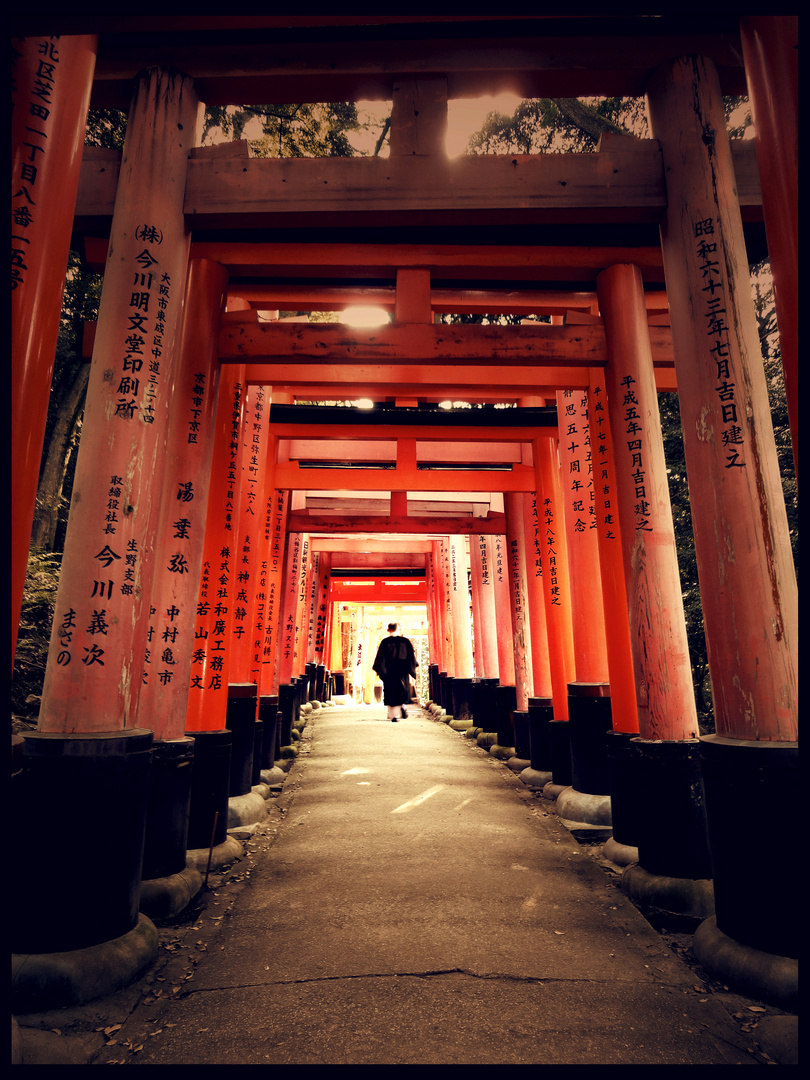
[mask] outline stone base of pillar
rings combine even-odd
[[[483,729],[476,726],[472,726],[464,732],[464,737],[473,740],[478,740],[479,736],[483,734]]]
[[[553,780],[543,787],[542,792],[542,797],[548,800],[556,803],[559,796],[570,788],[570,784],[566,785],[558,783]]]
[[[603,858],[617,868],[626,868],[638,862],[638,848],[620,842],[616,839],[614,826],[614,835],[606,841],[603,851]]]
[[[606,840],[612,835],[612,825],[610,799],[608,795],[597,795],[581,792],[572,787],[568,787],[557,796],[555,809],[558,816],[567,829],[579,839],[586,839],[591,841]]]
[[[496,743],[489,747],[489,754],[500,760],[506,761],[515,755],[515,746],[503,746]]]
[[[535,769],[530,766],[522,771],[519,778],[524,784],[534,790],[542,790],[552,783],[552,773],[549,771]]]
[[[461,719],[453,717],[448,719],[448,726],[454,730],[459,731],[465,731],[474,725],[472,719]]]
[[[263,820],[267,813],[267,807],[265,797],[255,789],[245,794],[231,797],[228,801],[228,807],[227,828],[231,829],[246,825],[250,825]]]
[[[270,787],[271,790],[276,790],[281,788],[286,777],[286,772],[281,768],[274,764],[272,768],[266,768],[261,770],[261,779],[263,783]]]
[[[714,893],[711,879],[681,878],[649,873],[641,864],[628,866],[621,878],[621,889],[640,906],[671,914],[697,919],[705,919],[714,913]]]
[[[159,945],[158,931],[148,917],[140,914],[135,927],[117,938],[87,947],[63,952],[12,955],[12,987],[11,1010],[16,1014],[39,1012],[83,1004],[116,992],[137,979],[151,964],[157,956]]]
[[[226,831],[225,839],[211,849],[206,848],[190,849],[187,853],[188,864],[195,868],[205,877],[210,865],[211,870],[219,869],[240,859],[244,856],[244,846],[237,838],[229,836]]]
[[[186,866],[181,872],[166,876],[144,880],[141,885],[140,910],[152,920],[170,918],[184,911],[200,893],[203,887],[203,879],[196,867]]]
[[[700,924],[694,936],[692,947],[693,953],[703,967],[740,993],[790,1011],[798,1011],[798,959],[764,952],[738,942],[718,929],[716,917],[710,917]]]
[[[530,759],[515,756],[511,756],[507,762],[507,767],[512,771],[519,774],[531,767],[530,766]]]
[[[476,738],[477,745],[488,752],[491,747],[496,744],[497,738],[497,732],[486,732],[482,731]]]

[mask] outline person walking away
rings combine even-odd
[[[381,641],[372,667],[383,682],[384,702],[388,710],[388,719],[396,723],[400,717],[407,717],[405,706],[411,699],[410,678],[416,674],[417,664],[413,647],[409,639],[402,635],[401,627],[396,623],[388,623],[388,636]]]

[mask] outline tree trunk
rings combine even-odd
[[[46,456],[39,483],[31,540],[31,547],[36,550],[53,551],[55,547],[65,480],[74,442],[78,437],[78,428],[82,417],[89,375],[90,364],[83,364],[79,369],[75,379],[60,408],[59,415],[47,447]]]

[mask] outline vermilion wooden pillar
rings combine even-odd
[[[473,674],[470,607],[469,598],[467,561],[464,536],[453,535],[449,537],[448,546],[450,609],[454,662],[453,677],[471,679]]]
[[[718,736],[749,740],[790,741],[797,739],[796,664],[797,590],[756,325],[751,301],[745,246],[729,145],[725,132],[717,73],[709,61],[693,58],[679,61],[658,73],[649,87],[648,102],[654,133],[661,143],[667,178],[668,205],[662,237],[696,546]]]
[[[273,488],[272,498],[268,499],[268,511],[266,517],[266,533],[267,567],[265,639],[260,677],[261,694],[277,694],[279,682],[278,655],[283,613],[282,597],[283,591],[284,550],[289,502],[289,492]],[[268,462],[273,452],[273,440],[271,435],[271,444],[268,450]]]
[[[491,560],[489,538],[483,535],[473,535],[470,540],[473,592],[478,594],[478,622],[475,628],[476,652],[476,674],[482,678],[498,678],[498,651],[497,647],[498,631],[495,613],[495,590]]]
[[[289,684],[294,672],[295,634],[295,624],[301,562],[302,533],[287,533],[284,575],[283,600],[283,619],[279,645],[279,685]]]
[[[197,605],[197,616],[188,695],[186,729],[192,732],[224,730],[227,708],[229,662],[232,643],[230,619],[236,596],[236,525],[241,486],[241,436],[244,406],[244,367],[236,365],[226,365],[221,372],[206,520],[205,542]]]
[[[607,683],[609,678],[596,523],[591,510],[593,495],[592,468],[587,395],[580,391],[561,391],[557,396],[562,495],[568,558],[576,673],[577,683]]]
[[[593,472],[594,498],[592,509],[595,517],[599,556],[600,576],[605,613],[606,639],[610,687],[612,727],[614,731],[638,733],[639,722],[625,576],[626,568],[619,510],[617,506],[617,487],[614,464],[614,443],[606,400],[605,375],[603,369],[590,369],[589,426]],[[643,331],[648,336],[645,309]]]
[[[236,550],[235,554],[233,604],[228,623],[232,639],[228,673],[228,683],[243,684],[258,681],[258,670],[255,662],[257,629],[258,576],[260,549],[263,545],[267,443],[269,438],[267,415],[270,403],[270,387],[249,385],[246,394],[242,437],[242,476],[240,496],[235,516]]]
[[[513,643],[511,613],[511,603],[508,574],[509,570],[507,546],[507,537],[497,534],[491,541],[492,555],[492,571],[494,576],[496,621],[498,629],[497,644],[499,679],[501,685],[515,685],[515,660]]]
[[[542,552],[541,531],[537,496],[535,492],[524,494],[524,525],[526,552],[528,616],[531,639],[532,677],[532,697],[551,698],[553,694],[542,570]]]
[[[507,556],[513,648],[517,710],[527,711],[532,679],[532,647],[527,609],[526,550],[524,528],[523,493],[504,493],[507,533]]]
[[[698,730],[660,420],[641,275],[636,267],[624,265],[607,268],[598,278],[598,293],[605,326],[609,360],[605,373],[609,424],[614,433],[616,477],[610,484],[621,522],[616,545],[622,544],[626,583],[626,603],[630,617],[640,733],[644,739],[696,739]],[[594,457],[607,459],[610,452],[600,456],[601,444]],[[602,461],[594,462],[598,478]]]
[[[151,554],[155,543],[160,500],[155,495],[155,477],[162,477],[169,403],[175,380],[176,342],[181,317],[190,239],[182,213],[187,159],[196,138],[200,108],[188,78],[154,68],[139,79],[130,114],[117,194],[83,427],[39,723],[42,732],[119,731],[132,725],[142,674],[154,564]]]
[[[531,696],[546,698],[552,697],[552,685],[545,603],[543,589],[542,548],[536,491],[523,495],[524,518],[523,523],[525,543],[528,617],[531,641],[531,661],[532,665]],[[545,403],[541,397],[521,397],[519,404],[524,407],[543,407]],[[524,448],[524,462],[534,466],[533,449]]]
[[[661,232],[697,559],[713,693],[716,735],[701,737],[702,776],[713,868],[716,919],[704,921],[694,939],[700,962],[731,980],[743,970],[749,986],[757,975],[766,994],[796,1001],[801,914],[792,831],[784,823],[799,817],[797,665],[797,588],[750,287],[744,238],[718,77],[713,63],[699,56],[679,59],[656,72],[647,89],[652,132],[661,145],[667,186],[667,207]],[[751,849],[767,852],[767,872],[751,876],[748,861]],[[771,956],[785,958],[788,975],[775,990]],[[745,956],[735,958],[731,975],[725,958],[736,950]],[[752,799],[760,810],[751,820]]]
[[[184,736],[205,534],[220,373],[217,344],[228,279],[226,268],[208,260],[191,260],[189,267],[179,369],[173,397],[163,484],[159,534],[155,552],[156,565],[144,680],[137,704],[137,726],[153,729],[156,739],[173,740]]]
[[[798,477],[798,233],[798,16],[761,16],[740,16],[740,27],[749,97],[753,116],[758,166],[762,190],[762,202],[772,274],[795,468]]]
[[[557,721],[568,721],[568,685],[575,677],[575,667],[567,548],[563,519],[559,459],[556,439],[547,436],[534,439],[533,455],[537,477],[537,491],[541,493],[538,507],[546,614],[554,716]]]
[[[160,501],[154,478],[162,478],[170,401],[175,385],[178,343],[189,251],[183,208],[187,159],[199,130],[200,108],[188,78],[154,68],[137,79],[119,177],[108,258],[41,707],[38,731],[25,737],[26,766],[18,796],[27,824],[43,841],[18,854],[20,885],[14,895],[12,949],[14,953],[62,953],[115,943],[86,962],[106,966],[125,985],[155,952],[152,946],[133,959],[144,939],[139,906],[153,740],[151,731],[134,727],[137,696],[142,679]],[[81,888],[64,888],[55,900],[51,882],[76,879],[75,840],[93,819],[95,848],[81,862]],[[56,982],[65,993],[61,968]]]
[[[11,473],[12,491],[12,665],[14,660],[58,331],[61,305],[82,157],[85,128],[97,50],[97,36],[54,37],[43,35],[13,41],[11,235],[11,348],[12,382],[9,414],[12,421]]]

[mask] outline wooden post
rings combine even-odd
[[[180,324],[190,241],[182,211],[188,153],[195,142],[201,110],[187,77],[153,68],[139,79],[130,113],[118,187],[83,428],[39,722],[42,732],[115,731],[131,727],[142,677],[154,563],[151,556],[156,538],[160,499],[155,498],[155,477],[162,477],[169,404],[175,380],[176,340]]]
[[[449,537],[448,546],[450,604],[454,662],[453,676],[459,678],[472,678],[473,673],[470,611],[467,562],[464,536],[453,535]]]
[[[240,439],[244,405],[244,367],[229,365],[221,372],[206,518],[204,553],[199,582],[195,636],[188,695],[186,729],[193,732],[224,730],[226,717],[229,662],[232,639],[230,632],[230,617],[235,597],[235,520],[239,499],[241,471]]]
[[[621,598],[623,610],[629,607],[640,735],[646,739],[696,739],[698,728],[661,429],[641,276],[636,267],[624,265],[607,268],[598,278],[599,301],[605,324],[609,360],[605,377],[609,424],[602,425],[614,431],[615,480],[609,481],[617,513],[616,546],[622,546],[627,594]],[[598,444],[596,456],[608,461],[610,448],[602,455]]]
[[[512,629],[511,604],[508,573],[507,537],[497,534],[492,541],[492,572],[494,576],[496,621],[498,629],[497,644],[499,679],[500,685],[515,685],[516,671]]]
[[[473,590],[478,593],[479,603],[478,608],[479,620],[475,628],[476,652],[476,674],[482,678],[498,678],[498,630],[495,613],[495,590],[492,566],[491,546],[488,537],[480,534],[470,538]]]
[[[769,255],[774,283],[774,292],[795,469],[798,477],[798,234],[798,16],[761,16],[740,16],[741,39],[754,127]]]
[[[790,741],[797,740],[797,590],[766,387],[750,291],[746,251],[717,73],[710,61],[695,57],[680,59],[655,74],[647,92],[653,133],[661,145],[667,181],[668,207],[661,230],[695,539],[718,736],[747,740]]]
[[[145,671],[137,707],[137,726],[154,730],[156,740],[180,739],[184,736],[205,534],[220,373],[217,347],[221,317],[224,308],[228,277],[225,268],[215,262],[194,259],[189,264],[178,376],[172,401],[158,538]]]
[[[557,396],[559,419],[559,439],[565,532],[567,544],[576,676],[578,683],[608,683],[609,677],[596,522],[590,511],[593,490],[587,395],[580,391],[560,391]]]
[[[540,521],[541,548],[552,689],[554,718],[558,721],[568,721],[568,685],[575,677],[575,666],[567,547],[563,518],[559,459],[556,439],[547,436],[534,439],[533,456],[537,478],[537,491],[542,493],[538,514]]]
[[[9,413],[12,423],[11,470],[12,492],[12,665],[14,660],[57,339],[61,305],[82,157],[85,127],[96,57],[97,39],[95,35],[59,37],[41,35],[13,41],[12,144],[11,319],[12,394]]]
[[[718,76],[711,61],[695,56],[675,60],[654,74],[647,91],[652,131],[661,146],[667,186],[667,206],[661,233],[694,533],[713,695],[716,734],[700,738],[701,774],[713,868],[715,914],[699,926],[693,946],[700,962],[730,983],[744,979],[757,996],[797,1001],[798,945],[801,935],[800,889],[792,830],[785,824],[801,816],[798,770],[798,596],[766,386],[752,301],[744,238]],[[749,851],[767,851],[767,865],[759,875],[750,874]]]
[[[614,731],[638,733],[639,724],[628,599],[622,530],[617,506],[616,481],[614,463],[614,443],[606,400],[604,370],[591,368],[590,373],[589,408],[589,426],[592,454],[594,502],[590,506],[595,517],[606,630],[606,641],[610,685],[612,726]],[[646,311],[644,315],[643,329],[646,335]]]
[[[527,597],[531,646],[532,672],[532,697],[551,698],[553,693],[543,580],[541,530],[536,491],[524,494],[524,526],[526,550],[527,584]]]
[[[507,554],[511,618],[517,706],[518,711],[526,711],[531,690],[532,670],[532,648],[527,607],[526,554],[524,527],[523,494],[510,492],[504,494],[507,530]]]
[[[258,682],[258,671],[255,661],[255,652],[258,593],[257,585],[260,551],[263,542],[267,445],[269,437],[267,414],[269,408],[271,387],[250,385],[247,389],[242,434],[242,483],[237,515],[233,606],[229,623],[232,640],[228,677],[230,683]]]

